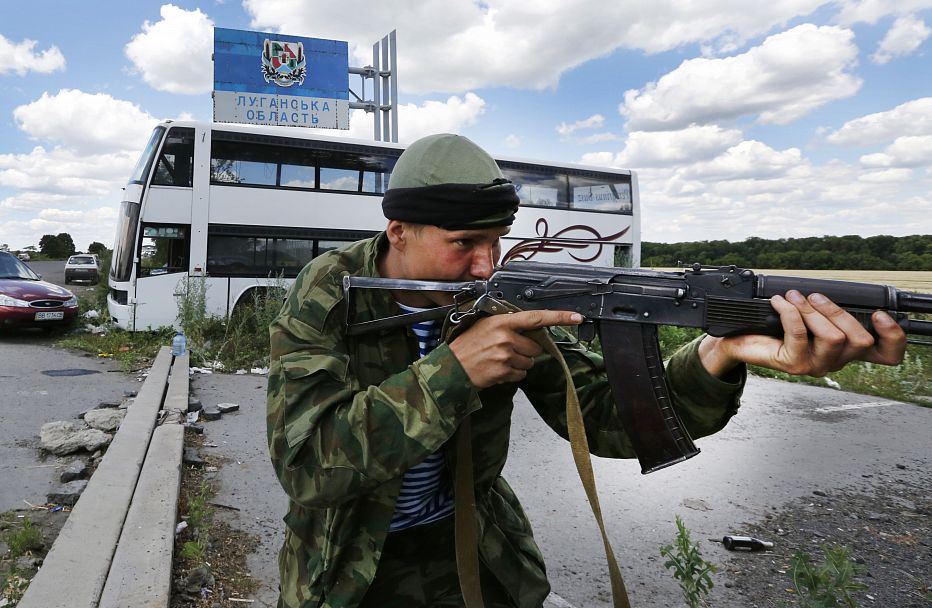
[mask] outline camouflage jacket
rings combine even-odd
[[[526,517],[514,493],[501,476],[507,454],[514,393],[521,388],[542,418],[558,433],[566,437],[564,381],[556,360],[540,357],[524,381],[477,392],[448,346],[442,344],[422,359],[418,357],[416,339],[408,327],[349,337],[344,330],[346,310],[342,287],[343,275],[377,276],[376,256],[388,244],[384,234],[320,256],[299,274],[278,317],[271,326],[271,363],[268,388],[267,432],[274,469],[289,498],[285,543],[280,553],[281,607],[356,607],[374,577],[403,476],[406,470],[443,446],[451,472],[455,456],[450,439],[461,420],[472,415],[474,466],[480,530],[480,556],[520,606],[540,606],[549,591],[543,560]],[[744,372],[733,385],[712,377],[700,366],[694,345],[675,355],[667,365],[676,408],[694,438],[718,431],[737,410]],[[566,349],[565,356],[578,388],[592,453],[610,457],[635,456],[615,413],[601,357],[580,348]],[[358,300],[354,299],[354,318],[361,321],[399,313],[389,291],[363,289]]]

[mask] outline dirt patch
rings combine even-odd
[[[184,466],[179,504],[179,521],[192,521],[191,516],[195,510],[204,512],[197,518],[204,522],[200,525],[190,525],[177,535],[173,564],[173,578],[175,586],[171,602],[171,608],[193,607],[198,608],[242,608],[244,599],[250,598],[259,584],[250,575],[246,559],[258,541],[255,535],[233,528],[219,516],[218,511],[232,508],[214,503],[210,499],[215,493],[214,474],[223,463],[223,459],[207,456],[203,467]],[[195,557],[185,555],[185,543],[199,543],[204,547],[202,555]],[[203,436],[188,433],[185,438],[186,446],[200,448],[204,443]]]
[[[769,515],[761,522],[748,525],[750,535],[775,542],[772,550],[759,554],[737,553],[725,565],[719,579],[727,580],[726,585],[747,599],[741,603],[749,608],[803,605],[794,586],[792,578],[792,555],[798,551],[808,554],[816,563],[823,560],[821,545],[840,545],[849,547],[851,559],[864,571],[856,578],[868,588],[852,594],[859,606],[910,608],[929,608],[932,604],[932,480],[932,474],[926,471],[910,471],[900,467],[879,480],[871,478],[869,487],[815,493]]]
[[[58,535],[70,512],[70,508],[52,505],[30,509],[12,510],[0,514],[0,606],[9,605],[16,605],[40,566]]]

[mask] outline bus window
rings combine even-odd
[[[573,196],[570,208],[583,210],[604,211],[631,215],[633,210],[630,182],[626,183],[619,183],[619,175],[608,178],[570,175],[570,185]]]
[[[269,239],[270,246],[269,251],[269,266],[273,268],[276,273],[282,273],[286,276],[293,277],[314,257],[314,241],[306,239]]]
[[[189,249],[188,226],[159,225],[143,224],[139,255],[140,257],[139,276],[143,277],[183,272],[187,272],[189,263],[188,256]]]
[[[505,176],[513,182],[522,205],[563,208],[568,208],[566,175],[554,171],[530,170],[510,166],[506,163],[502,163],[502,170]]]
[[[327,252],[338,248],[347,245],[348,241],[336,241],[319,240],[317,243],[317,256],[321,255]]]
[[[169,131],[161,152],[152,181],[152,185],[191,187],[193,182],[194,129],[173,127]]]
[[[277,185],[278,177],[278,166],[280,150],[270,146],[235,142],[214,141],[211,150],[211,183],[271,186]]]
[[[298,165],[286,164],[281,164],[281,175],[280,179],[282,187],[297,188],[316,188],[316,182],[315,167]]]
[[[267,277],[271,275],[283,274],[287,277],[294,277],[314,256],[314,241],[310,239],[294,239],[219,235],[209,236],[207,268],[209,274],[216,276],[228,275],[235,276],[258,276]]]
[[[275,186],[277,179],[277,164],[267,162],[244,160],[222,159],[211,159],[211,181],[215,183],[230,183],[248,185],[258,185]]]
[[[155,128],[143,152],[133,170],[129,182],[132,183],[143,183],[148,175],[160,140],[165,131],[164,127],[160,126]]]
[[[321,167],[320,174],[321,181],[320,188],[324,190],[330,190],[356,192],[360,192],[360,171],[355,169],[329,168]]]

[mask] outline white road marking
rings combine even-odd
[[[575,606],[556,594],[551,592],[544,602],[544,608],[576,608]]]
[[[868,402],[848,404],[816,408],[813,411],[821,413],[852,410],[879,407],[883,407],[897,404],[899,402],[889,401],[885,401],[881,402]]]

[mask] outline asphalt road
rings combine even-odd
[[[54,340],[39,330],[22,330],[14,332],[0,332],[0,511],[25,508],[27,503],[44,504],[46,495],[56,486],[60,468],[70,462],[70,458],[45,457],[38,449],[38,435],[42,424],[58,420],[75,421],[78,414],[97,405],[102,401],[121,401],[124,391],[138,390],[139,382],[120,371],[119,366],[112,361],[51,346]],[[52,370],[78,370],[84,375],[70,376],[50,376],[43,373]]]
[[[932,409],[833,390],[751,377],[740,412],[722,433],[697,441],[702,453],[688,461],[643,477],[636,462],[593,458],[605,521],[634,606],[641,608],[666,608],[679,604],[680,592],[659,554],[660,547],[675,540],[675,515],[681,515],[706,558],[720,564],[736,556],[708,539],[746,532],[746,524],[759,521],[779,507],[818,491],[830,495],[841,488],[866,490],[894,475],[932,484],[932,453],[929,442]],[[569,446],[540,420],[527,402],[518,402],[512,424],[512,444],[505,476],[521,498],[547,562],[554,593],[547,608],[608,608],[612,604],[601,540],[573,464]],[[274,606],[277,573],[276,554],[281,541],[286,500],[269,463],[265,441],[265,377],[250,375],[196,375],[191,388],[205,405],[226,402],[239,403],[241,410],[207,425],[208,452],[227,460],[216,475],[221,489],[215,501],[240,510],[223,512],[237,524],[257,534],[260,539],[249,566],[261,585],[255,606]],[[719,575],[710,602],[720,608],[740,608],[748,602]],[[767,554],[742,553],[737,559],[768,560]]]
[[[92,290],[96,287],[85,282],[66,285],[64,279],[64,272],[65,260],[51,261],[32,261],[26,263],[32,270],[41,276],[43,280],[67,288],[79,296],[86,291]]]

